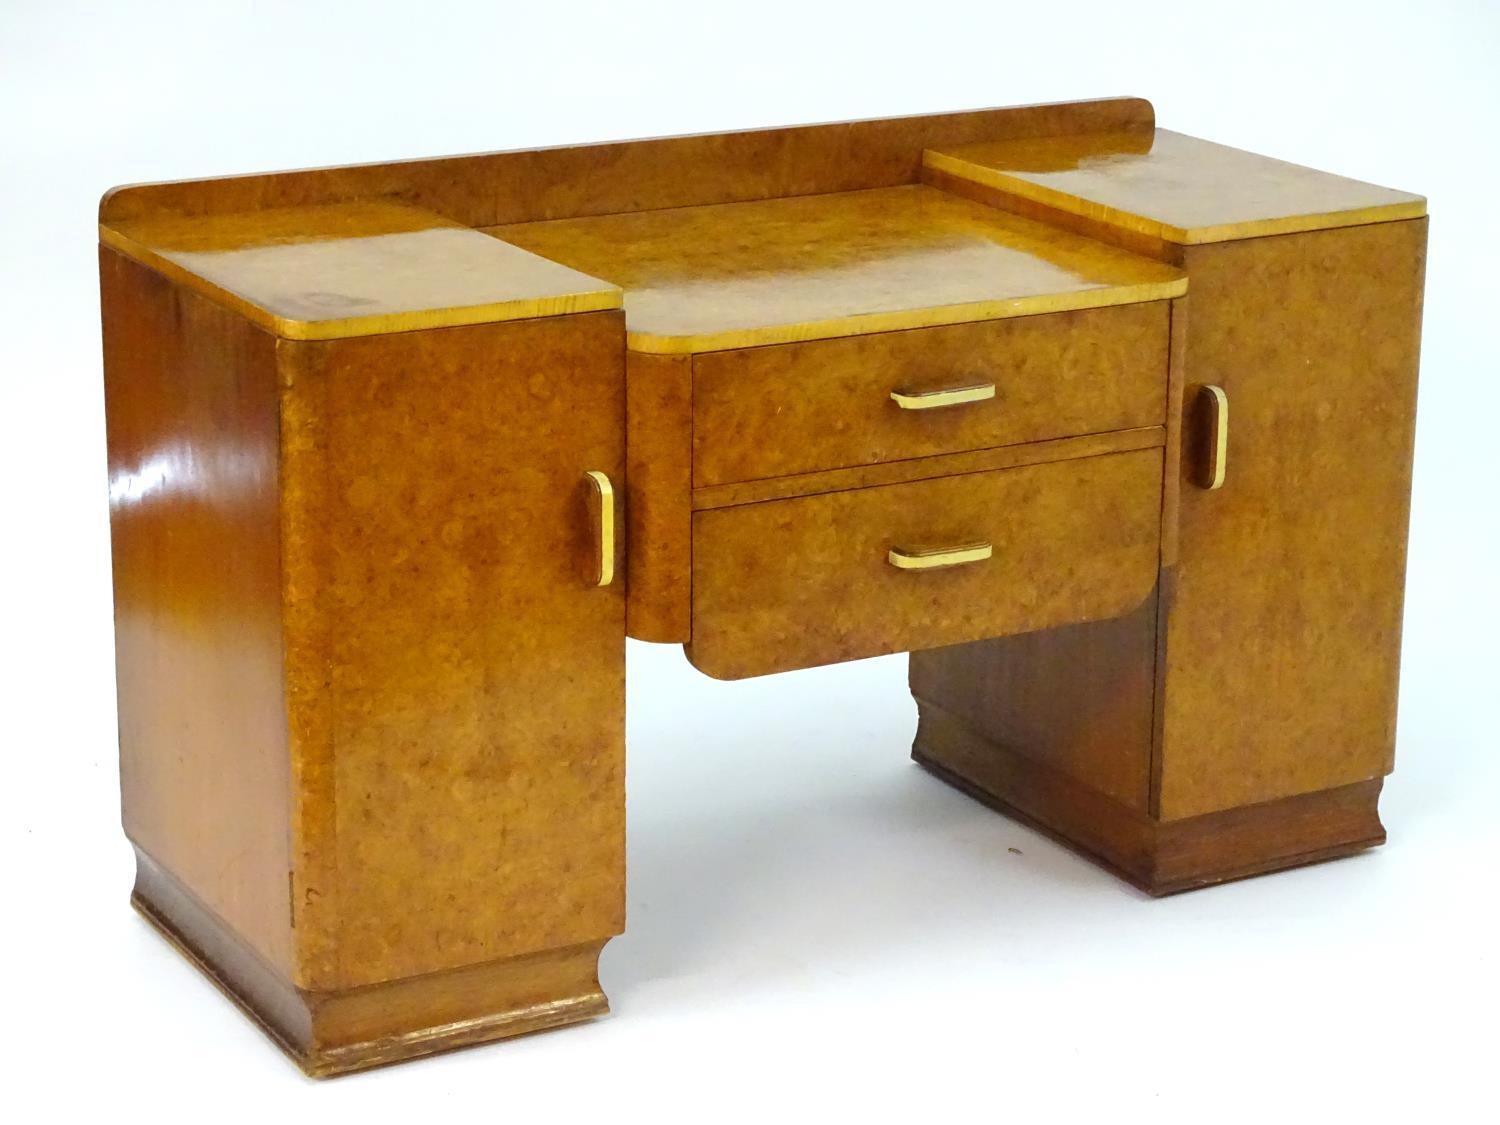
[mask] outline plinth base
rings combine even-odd
[[[1329,790],[1173,821],[1159,821],[1127,807],[1061,773],[991,743],[944,709],[919,700],[919,723],[912,758],[935,775],[986,804],[1028,824],[1095,861],[1150,894],[1160,896],[1344,856],[1384,843],[1386,836],[1377,807],[1383,779],[1377,778]]]
[[[309,1076],[320,1077],[365,1069],[420,1056],[583,1021],[608,1012],[608,1002],[598,983],[597,965],[603,941],[334,992],[311,992],[295,987],[256,955],[221,921],[167,872],[137,849],[137,878],[131,904],[269,1034]]]

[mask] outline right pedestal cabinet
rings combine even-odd
[[[1186,269],[1190,295],[1173,303],[1174,410],[1180,419],[1176,489],[1167,488],[1161,580],[1146,604],[1122,618],[911,654],[911,684],[921,712],[914,757],[942,777],[1062,837],[1156,894],[1348,853],[1384,841],[1376,806],[1382,778],[1392,768],[1426,229],[1419,199],[1159,131],[1143,150],[1131,133],[977,146],[927,154],[931,181],[1150,254]]]

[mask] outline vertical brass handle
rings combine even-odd
[[[1199,395],[1200,404],[1206,414],[1208,427],[1203,462],[1200,473],[1200,483],[1206,490],[1216,490],[1222,487],[1226,478],[1229,423],[1229,404],[1227,395],[1223,388],[1216,385],[1205,385],[1200,388]]]
[[[591,521],[594,531],[594,544],[596,551],[596,564],[590,577],[596,587],[605,587],[611,584],[615,575],[616,541],[616,506],[614,489],[607,475],[603,471],[591,470],[584,473],[589,487],[589,502]]]

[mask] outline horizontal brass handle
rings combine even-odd
[[[986,383],[954,388],[919,392],[895,390],[890,392],[890,397],[902,410],[926,410],[994,399],[996,389],[994,383]]]
[[[968,564],[989,559],[993,552],[991,544],[986,541],[957,546],[941,548],[891,548],[888,553],[888,562],[899,569],[912,570],[938,569]]]

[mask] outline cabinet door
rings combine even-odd
[[[1227,394],[1229,420],[1226,481],[1217,492],[1199,488],[1193,463],[1183,465],[1179,566],[1167,617],[1164,729],[1159,766],[1159,812],[1166,820],[1346,785],[1388,773],[1393,750],[1426,219],[1190,247],[1186,256],[1190,285],[1186,456],[1195,454],[1193,400],[1200,384],[1218,384]]]
[[[282,434],[288,690],[295,778],[293,884],[305,988],[347,987],[584,943],[600,943],[623,928],[624,800],[624,582],[599,587],[594,580],[598,512],[585,473],[598,470],[623,489],[624,433],[623,323],[618,312],[580,315],[285,346]]]

